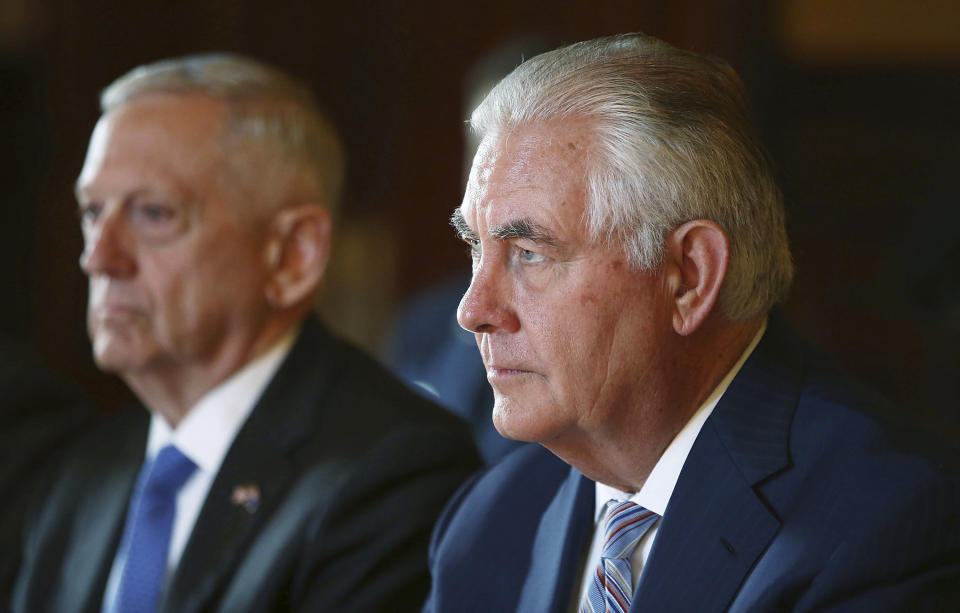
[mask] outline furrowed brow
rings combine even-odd
[[[454,211],[450,219],[450,223],[455,229],[460,237],[466,239],[474,239],[478,237],[476,235],[467,223],[459,207],[454,210]]]
[[[540,244],[550,246],[555,246],[557,242],[555,238],[543,227],[527,219],[521,218],[496,227],[491,229],[490,234],[493,237],[500,240],[519,239],[525,239]]]

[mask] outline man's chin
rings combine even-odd
[[[130,343],[120,342],[118,338],[99,340],[93,341],[93,358],[96,365],[103,372],[120,375],[142,369],[146,361],[144,352],[137,347],[133,347]]]
[[[98,369],[103,372],[116,375],[120,375],[132,369],[129,360],[118,359],[117,356],[110,354],[99,354],[95,352],[93,356],[94,362]]]
[[[503,437],[513,440],[525,442],[543,443],[555,437],[559,424],[554,423],[550,417],[556,417],[542,408],[527,408],[498,396],[495,402],[493,413],[493,424],[495,428]]]

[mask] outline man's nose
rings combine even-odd
[[[84,249],[80,257],[80,267],[86,275],[102,274],[112,277],[126,277],[134,275],[136,271],[136,260],[134,254],[134,241],[130,230],[119,212],[103,213],[95,226],[84,232]]]
[[[519,320],[514,310],[509,281],[505,274],[478,266],[475,270],[469,287],[460,302],[457,313],[457,320],[461,327],[475,333],[490,333],[500,330],[515,333],[519,328]]]

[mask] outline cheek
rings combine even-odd
[[[144,271],[144,279],[148,287],[146,299],[149,303],[149,310],[152,314],[151,321],[153,329],[161,343],[177,335],[177,331],[188,317],[189,310],[195,306],[196,296],[190,281],[190,274],[171,260],[166,260],[162,264]]]
[[[219,293],[217,276],[210,271],[219,257],[216,252],[205,249],[195,238],[191,238],[154,252],[141,259],[141,280],[146,289],[146,296],[157,327],[169,332],[191,318],[191,314],[204,308],[207,293]]]
[[[524,306],[522,328],[526,328],[526,335],[530,348],[552,376],[554,385],[566,388],[569,393],[591,389],[601,384],[610,367],[609,361],[615,358],[618,333],[624,328],[630,328],[642,306],[635,279],[626,272],[626,264],[619,260],[589,269],[585,268],[565,274],[548,285],[546,291],[529,291],[529,286],[521,285],[518,289],[518,302]]]
[[[565,362],[562,366],[567,370],[575,391],[587,394],[595,393],[597,388],[604,384],[614,366],[612,362],[623,358],[621,344],[630,326],[624,324],[633,318],[630,310],[636,306],[627,304],[616,294],[604,294],[603,290],[591,287],[577,293],[570,301],[571,308],[557,315],[556,337],[552,340]]]
[[[266,275],[262,261],[258,259],[260,252],[253,247],[226,249],[221,245],[219,249],[213,248],[205,259],[196,260],[191,269],[171,280],[171,289],[175,286],[177,309],[183,319],[199,333],[206,327],[217,326],[233,326],[259,317],[266,307]]]
[[[585,308],[578,295],[542,297],[532,301],[527,311],[527,318],[524,335],[533,358],[543,371],[554,394],[561,397],[576,395],[583,388],[588,369],[595,365],[597,358],[596,345],[603,330],[598,329],[595,309]]]
[[[236,282],[236,278],[240,276],[245,264],[236,260],[232,266],[219,264],[213,259],[197,261],[188,268],[180,270],[168,277],[164,294],[168,300],[167,304],[172,314],[189,321],[192,325],[199,326],[205,324],[203,320],[210,311],[223,311],[227,305],[245,303],[244,295]]]

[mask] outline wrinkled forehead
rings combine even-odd
[[[592,144],[592,136],[586,122],[555,122],[487,133],[481,141],[473,161],[461,208],[483,207],[492,202],[525,190],[546,191],[557,197],[562,197],[564,193],[581,196],[587,181],[588,159]]]
[[[498,135],[487,135],[479,147],[461,206],[454,214],[452,222],[462,236],[489,237],[496,239],[524,238],[554,245],[579,245],[588,242],[587,229],[584,222],[587,198],[587,155],[590,143],[590,134],[577,126],[542,125]]]
[[[93,131],[84,164],[77,181],[78,191],[108,181],[117,182],[124,177],[130,181],[176,177],[185,180],[192,180],[215,173],[225,164],[226,154],[222,136],[227,114],[226,104],[205,96],[154,93],[133,99],[110,110],[100,118]]]
[[[153,92],[133,98],[107,111],[98,122],[95,134],[101,129],[116,138],[134,139],[139,138],[152,140],[158,145],[173,142],[179,142],[187,146],[208,141],[212,138],[223,134],[229,114],[229,108],[226,102],[198,93],[177,93]]]
[[[593,144],[592,123],[586,120],[572,119],[561,121],[542,122],[489,131],[482,137],[474,161],[474,169],[488,169],[493,161],[506,161],[518,165],[517,171],[521,171],[533,164],[562,165],[567,167],[583,163]]]

